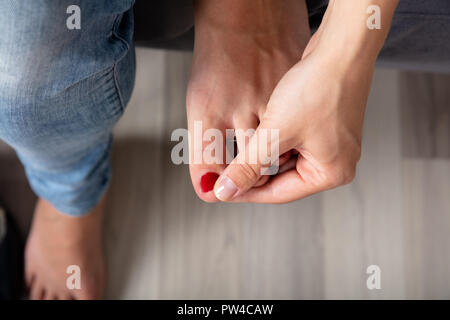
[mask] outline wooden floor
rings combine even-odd
[[[340,298],[345,299],[450,298],[450,76],[377,70],[368,106],[364,132],[363,155],[355,181],[350,185],[287,205],[251,205],[206,204],[197,199],[192,189],[187,166],[175,166],[170,159],[170,134],[175,128],[186,127],[184,97],[191,55],[186,53],[144,50],[140,49],[138,53],[138,72],[135,92],[126,114],[117,127],[113,156],[115,174],[110,193],[105,229],[109,283],[107,292],[108,298],[165,299],[259,299]],[[29,212],[32,199],[19,165],[5,146],[0,146],[0,194],[23,215]],[[373,263],[381,268],[381,290],[368,290],[366,286],[366,268]]]

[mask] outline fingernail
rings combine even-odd
[[[222,201],[227,201],[231,200],[235,196],[238,191],[238,189],[232,180],[225,176],[222,176],[216,184],[214,191],[217,198]]]
[[[214,186],[216,182],[219,177],[219,174],[212,172],[208,172],[201,177],[200,185],[203,192],[205,192],[205,193],[210,191],[213,190]]]

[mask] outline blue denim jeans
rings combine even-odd
[[[48,200],[59,210],[70,215],[80,215],[90,211],[97,203],[107,187],[111,173],[109,157],[112,139],[111,133],[114,126],[121,116],[130,98],[134,82],[135,70],[135,55],[132,43],[133,23],[132,0],[0,0],[0,122],[0,137],[15,149],[24,166],[31,186],[37,195]],[[81,9],[81,29],[68,29],[66,21],[70,16],[66,9],[71,5],[78,5]]]
[[[24,166],[32,188],[41,197],[48,200],[59,210],[70,215],[80,215],[89,211],[96,205],[106,189],[111,176],[110,153],[112,138],[112,129],[122,115],[131,95],[135,73],[135,55],[132,41],[133,27],[133,0],[0,0],[0,129],[0,137],[15,149]],[[421,69],[450,72],[450,0],[401,0],[388,38],[380,56],[380,64],[413,69]],[[78,5],[81,9],[81,29],[70,30],[66,27],[67,9],[71,5]],[[309,9],[317,15],[325,8],[326,0],[308,1]],[[193,12],[179,12],[180,16]]]

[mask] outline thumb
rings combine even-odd
[[[280,152],[283,153],[288,150],[280,150],[279,137],[279,133],[277,129],[269,129],[259,126],[243,151],[239,149],[239,153],[227,167],[215,183],[214,190],[215,196],[222,201],[229,201],[239,195],[244,193],[256,184],[262,175],[275,174],[278,172],[278,164]]]

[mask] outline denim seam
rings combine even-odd
[[[116,64],[114,64],[113,70],[113,74],[114,78],[115,86],[120,102],[120,112],[123,113],[125,109],[124,101],[122,95],[118,81],[117,77]]]
[[[116,33],[116,29],[119,22],[120,14],[117,14],[115,17],[111,27],[111,32],[108,36],[113,36],[117,38],[121,43],[125,45],[126,50],[124,54],[120,56],[118,60],[111,65],[106,66],[106,67],[91,74],[89,74],[84,77],[80,79],[76,82],[71,84],[63,89],[62,92],[68,90],[73,87],[79,84],[79,83],[88,79],[104,73],[107,73],[112,69],[114,73],[114,78],[116,78],[115,74],[117,73],[115,71],[117,63],[119,62],[125,57],[129,50],[129,44],[122,38]],[[122,103],[121,95],[119,91],[119,97]],[[116,83],[116,90],[118,90],[117,85]]]
[[[117,27],[121,18],[122,14],[118,14],[115,19],[112,32],[113,36],[117,38],[121,43],[125,45],[126,50],[124,54],[114,63],[113,67],[113,71],[114,79],[116,90],[118,94],[121,106],[121,112],[124,112],[125,108],[125,105],[123,97],[118,79],[117,70],[117,64],[121,62],[126,56],[129,52],[130,48],[130,46],[127,41],[117,34]]]

